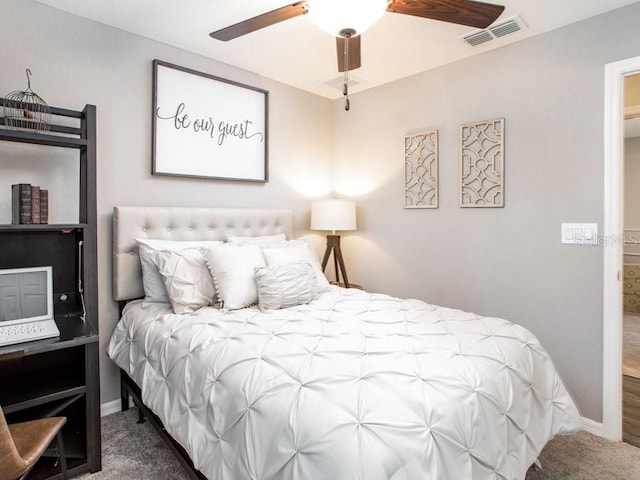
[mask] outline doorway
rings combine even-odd
[[[603,342],[603,414],[602,433],[604,437],[619,442],[622,438],[622,322],[623,318],[622,297],[623,293],[622,270],[623,262],[624,196],[624,145],[623,141],[624,121],[624,85],[626,77],[640,73],[640,56],[630,59],[606,65],[605,70],[604,195],[604,243]]]
[[[640,447],[640,381],[640,74],[625,76],[624,81],[624,152],[623,156],[624,202],[623,289],[622,359],[622,441]]]

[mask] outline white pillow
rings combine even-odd
[[[286,246],[280,247],[262,248],[262,252],[267,265],[271,265],[296,262],[305,262],[311,265],[316,275],[319,291],[324,291],[328,289],[330,284],[323,272],[315,252],[310,244],[305,240],[291,240]]]
[[[169,303],[169,300],[164,280],[158,271],[157,267],[152,258],[152,253],[159,250],[166,250],[179,251],[187,248],[198,247],[206,247],[216,244],[221,244],[221,241],[180,241],[136,238],[135,240],[139,247],[139,255],[142,269],[143,285],[145,293],[144,302],[153,303]]]
[[[218,298],[222,308],[231,310],[244,308],[256,304],[258,300],[257,288],[255,277],[255,269],[266,265],[260,249],[257,245],[215,245],[203,250],[210,272],[213,277]]]
[[[319,290],[315,271],[309,263],[303,262],[293,262],[284,264],[278,264],[256,268],[255,273],[258,295],[258,306],[261,311],[285,308],[308,303],[315,299],[318,295]]]
[[[255,245],[266,246],[282,244],[286,243],[286,237],[284,233],[279,234],[258,236],[237,236],[227,235],[227,242],[229,243],[243,245]]]
[[[192,313],[200,308],[214,303],[215,291],[213,279],[207,267],[200,248],[191,248],[177,251],[173,250],[161,250],[152,252],[152,257],[164,281],[170,302],[175,313],[181,314]]]

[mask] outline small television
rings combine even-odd
[[[35,267],[8,269],[0,269],[0,346],[5,345],[59,336],[59,331],[54,319],[52,266]]]

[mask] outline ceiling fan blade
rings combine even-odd
[[[492,24],[501,14],[504,10],[504,6],[467,0],[394,0],[389,6],[387,11],[396,13],[409,15],[479,28],[485,28]]]
[[[348,57],[348,71],[359,68],[361,65],[361,36],[358,35],[347,38],[343,37],[336,37],[337,56],[338,64],[338,72],[345,72],[347,69],[347,59]],[[348,55],[347,57],[346,45],[347,40],[348,42]]]
[[[290,5],[276,9],[214,32],[209,35],[217,40],[228,41],[252,32],[269,26],[307,13],[308,10],[305,2],[297,2]]]

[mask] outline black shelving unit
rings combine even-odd
[[[67,421],[63,431],[70,475],[88,471],[95,472],[101,470],[101,449],[99,371],[97,262],[96,216],[96,107],[88,104],[81,112],[51,107],[53,120],[49,133],[8,129],[0,116],[0,142],[10,142],[76,149],[79,153],[79,207],[78,224],[0,225],[0,269],[51,265],[53,272],[55,318],[61,337],[0,347],[0,403],[9,423],[56,415],[66,415]],[[57,480],[59,476],[54,454],[43,456],[29,476],[33,480]],[[79,275],[83,284],[85,309],[78,287]],[[0,172],[3,166],[0,152]]]

